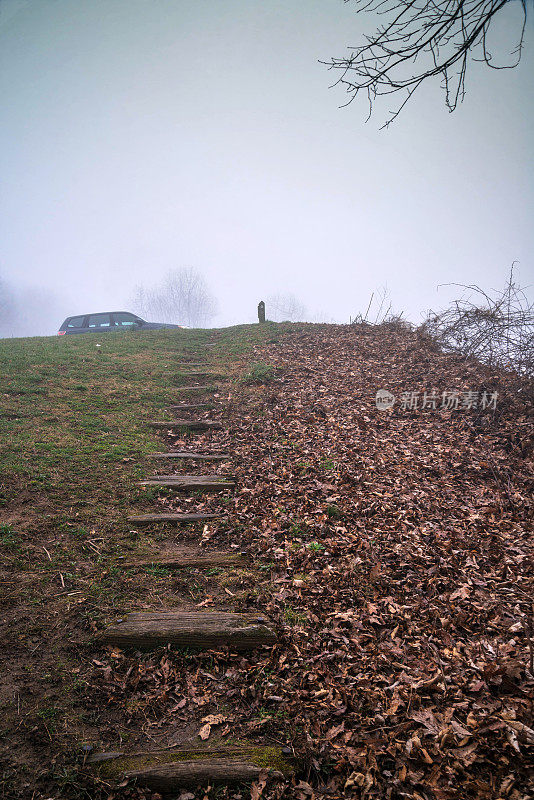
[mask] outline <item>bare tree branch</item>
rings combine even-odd
[[[439,76],[449,111],[454,111],[465,94],[465,82],[469,59],[483,62],[493,69],[512,69],[519,64],[523,48],[527,13],[527,0],[518,0],[522,15],[511,63],[496,64],[487,46],[487,36],[495,17],[510,0],[355,0],[356,12],[373,11],[390,19],[371,36],[365,36],[365,43],[350,49],[350,55],[322,63],[341,73],[334,85],[343,85],[349,95],[346,105],[350,104],[362,90],[367,95],[370,117],[376,97],[397,93],[405,96],[382,127],[388,127],[424,81]]]

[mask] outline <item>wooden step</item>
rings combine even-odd
[[[198,403],[188,404],[184,403],[173,405],[168,406],[168,409],[173,412],[178,413],[182,411],[192,411],[203,408],[208,408],[213,406],[213,404],[208,402]]]
[[[275,632],[269,627],[265,618],[258,614],[242,614],[222,612],[197,612],[152,611],[130,613],[122,620],[109,626],[97,637],[100,642],[126,648],[150,649],[169,644],[177,646],[199,649],[210,649],[228,645],[232,650],[245,651],[263,645],[273,644],[278,640]]]
[[[176,377],[180,382],[183,378],[210,379],[215,381],[224,380],[228,379],[229,376],[226,374],[203,370],[194,370],[185,372],[180,370],[180,374]]]
[[[179,473],[158,473],[147,477],[146,480],[163,480],[176,481],[180,482],[185,479],[187,480],[192,479],[211,480],[221,480],[230,481],[235,484],[236,478],[234,474],[220,472],[218,473],[207,475],[186,475]],[[174,466],[173,464],[164,466]]]
[[[193,420],[177,419],[170,422],[149,422],[148,425],[153,428],[162,429],[184,428],[190,430],[217,430],[223,427],[220,421],[206,420]]]
[[[149,558],[141,558],[126,560],[120,560],[120,565],[126,568],[157,566],[162,566],[175,569],[188,568],[233,567],[245,566],[250,564],[250,560],[245,552],[225,552],[191,553],[183,552],[181,553],[166,553],[156,554]]]
[[[148,457],[153,458],[166,458],[173,459],[217,461],[226,460],[230,458],[229,454],[223,453],[194,453],[183,451],[175,451],[166,453],[160,452],[148,454]]]
[[[183,363],[178,363],[177,366],[180,370],[185,369],[207,368],[210,365],[205,361],[201,362],[183,359]]]
[[[214,393],[220,390],[218,386],[214,385],[192,385],[188,386],[179,386],[173,387],[173,391],[178,392],[212,392]]]
[[[128,522],[138,525],[142,525],[162,522],[167,523],[181,525],[189,524],[197,522],[203,522],[208,520],[221,518],[223,514],[203,513],[162,513],[158,514],[147,514],[127,517]]]
[[[216,475],[175,475],[170,476],[155,476],[140,482],[139,485],[144,486],[148,485],[151,486],[155,485],[166,486],[179,490],[221,490],[235,487],[235,481]]]
[[[291,775],[293,769],[281,747],[273,746],[256,746],[250,742],[237,742],[225,746],[193,747],[189,749],[179,748],[132,754],[117,752],[96,754],[88,759],[88,764],[102,780],[121,782],[132,777],[138,785],[165,793],[173,792],[182,788],[208,784],[231,784],[250,783],[258,779],[261,772],[266,772],[273,779],[282,779]]]

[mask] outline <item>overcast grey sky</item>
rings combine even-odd
[[[362,101],[340,110],[344,90],[327,88],[334,78],[317,60],[343,55],[348,45],[360,43],[363,29],[374,29],[377,17],[363,17],[339,0],[11,0],[0,0],[1,186],[0,215],[0,273],[11,282],[50,292],[58,301],[41,294],[53,318],[47,329],[52,333],[67,314],[127,307],[136,282],[150,284],[174,267],[193,266],[203,273],[222,306],[214,325],[253,321],[258,300],[276,292],[293,292],[311,309],[342,323],[366,307],[372,290],[387,284],[394,307],[416,322],[427,308],[446,304],[451,290],[436,291],[437,284],[455,281],[500,287],[513,260],[519,260],[519,276],[524,284],[533,282],[534,22],[530,13],[523,64],[516,70],[496,72],[475,64],[468,75],[466,100],[453,115],[447,112],[438,84],[425,85],[389,131],[378,131],[388,104],[366,124],[367,109]],[[519,4],[510,2],[493,37],[496,52],[514,40]]]

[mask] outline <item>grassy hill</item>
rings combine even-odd
[[[532,511],[532,410],[519,379],[442,353],[414,332],[362,326],[268,324],[207,331],[186,330],[7,340],[0,341],[0,518],[2,662],[0,666],[1,751],[0,798],[150,797],[141,789],[103,785],[83,766],[86,751],[151,749],[196,739],[208,714],[220,716],[208,741],[234,738],[290,747],[298,778],[264,787],[262,797],[404,797],[436,799],[457,797],[460,784],[465,798],[527,798],[531,695],[532,549],[528,519]],[[143,654],[98,646],[93,635],[128,611],[161,608],[250,611],[268,615],[280,636],[276,646],[244,656],[224,649],[199,653],[163,648]],[[235,493],[178,497],[170,491],[138,487],[138,481],[156,470],[146,455],[170,447],[224,449],[232,456],[209,471],[229,472],[238,479]],[[200,413],[223,422],[221,432],[157,434],[146,422],[171,419],[168,406],[195,394],[187,389],[187,366],[196,363],[229,377]],[[251,564],[233,569],[125,568],[122,560],[185,547],[249,553]],[[400,398],[403,392],[498,392],[497,409],[426,407],[378,411],[373,398],[380,387]],[[177,530],[161,525],[138,528],[127,521],[128,514],[155,511],[215,511],[226,510],[228,519]],[[248,789],[209,789],[208,797],[246,797]]]
[[[0,780],[3,796],[26,796],[24,787],[53,784],[58,778],[52,760],[58,750],[72,754],[98,731],[83,698],[89,687],[78,675],[89,658],[82,645],[105,612],[131,603],[131,587],[120,586],[113,560],[146,548],[151,536],[130,531],[126,513],[153,509],[156,492],[140,492],[135,483],[150,471],[143,457],[161,448],[161,440],[144,424],[149,420],[170,418],[164,407],[187,397],[187,392],[174,396],[172,391],[184,381],[178,365],[199,360],[231,372],[234,361],[238,372],[256,343],[279,335],[267,328],[246,326],[222,331],[188,330],[0,340],[0,550],[2,563],[1,594],[3,641],[0,697],[6,766]],[[58,775],[67,787],[70,782],[70,766]],[[158,592],[161,576],[154,575],[151,588]]]

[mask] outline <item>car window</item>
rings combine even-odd
[[[88,328],[93,329],[107,328],[112,327],[111,316],[108,312],[107,314],[94,314],[89,316],[88,323]]]
[[[80,316],[78,317],[74,317],[70,318],[67,322],[67,328],[78,328],[83,326],[84,316]]]
[[[137,319],[133,314],[125,312],[113,313],[113,319],[116,325],[122,327],[127,326],[131,326],[135,325]]]

